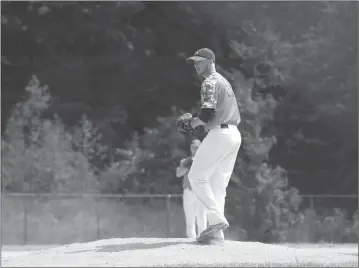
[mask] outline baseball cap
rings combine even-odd
[[[212,62],[215,62],[215,55],[213,51],[207,48],[202,48],[198,50],[194,53],[194,55],[190,57],[186,60],[188,63],[192,63],[196,61],[201,61],[205,59],[209,59],[214,61]]]

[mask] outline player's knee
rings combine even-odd
[[[192,186],[195,185],[204,184],[208,183],[209,179],[209,177],[207,173],[202,171],[190,170],[189,174],[188,172],[188,177],[189,181]]]
[[[195,184],[202,184],[206,182],[206,180],[204,180],[202,176],[188,176],[190,184],[192,185]]]
[[[213,192],[216,198],[216,199],[221,200],[226,198],[226,189],[225,189],[218,187],[216,188],[214,187],[215,190]]]
[[[214,191],[220,195],[222,195],[226,193],[226,187],[223,183],[222,184],[220,180],[218,180],[214,182],[212,181],[211,185],[213,185],[213,188],[216,190]]]
[[[196,183],[196,180],[197,182],[195,171],[194,173],[191,169],[188,174],[188,179],[191,184]]]

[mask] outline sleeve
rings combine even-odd
[[[202,108],[201,111],[199,118],[202,121],[206,123],[207,123],[212,120],[215,115],[215,109],[213,108]]]
[[[215,109],[217,104],[217,95],[215,81],[207,80],[208,81],[204,81],[201,87],[201,101],[202,109],[204,108],[208,108]]]

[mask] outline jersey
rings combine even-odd
[[[205,124],[205,129],[208,130],[219,125],[223,124],[238,125],[241,120],[236,97],[230,84],[221,74],[215,72],[208,77],[204,80],[201,86],[201,108],[215,108],[215,114],[211,121]]]

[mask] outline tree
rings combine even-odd
[[[321,13],[310,28],[306,29],[300,39],[294,40],[289,44],[297,56],[288,69],[292,81],[287,85],[288,94],[278,106],[275,115],[274,123],[278,132],[278,142],[271,153],[271,160],[273,164],[280,163],[287,169],[292,184],[307,193],[352,193],[352,189],[357,189],[357,90],[358,86],[357,81],[358,66],[357,61],[358,14],[357,3],[351,2],[321,2],[318,7]]]
[[[246,80],[243,75],[237,72],[233,72],[227,75],[233,78],[239,104],[242,119],[239,127],[242,137],[242,143],[235,166],[234,172],[227,191],[227,206],[226,211],[231,222],[234,226],[238,226],[245,231],[249,240],[272,241],[280,241],[283,239],[282,232],[291,223],[287,223],[293,218],[300,203],[299,190],[289,187],[286,172],[279,166],[273,167],[268,164],[268,156],[271,148],[275,143],[276,139],[270,131],[265,132],[265,127],[269,124],[272,119],[276,101],[270,96],[257,98],[253,101],[251,90],[255,83],[253,79]]]
[[[276,141],[276,131],[271,127],[275,111],[281,96],[275,89],[283,86],[290,79],[286,69],[293,55],[293,49],[285,49],[287,45],[285,41],[280,39],[279,34],[269,27],[255,27],[255,23],[247,22],[251,27],[246,29],[247,37],[240,42],[232,42],[233,53],[244,62],[240,70],[232,68],[229,72],[222,68],[221,69],[232,82],[238,100],[241,117],[241,122],[239,127],[242,137],[242,142],[231,183],[228,190],[228,206],[227,211],[235,225],[239,225],[246,232],[248,240],[273,241],[282,241],[286,239],[282,232],[292,225],[301,201],[298,190],[289,186],[286,172],[278,165],[272,167],[269,163],[269,154]]]
[[[26,88],[28,95],[24,101],[16,105],[8,122],[2,142],[2,150],[3,158],[2,167],[3,187],[5,191],[36,192],[62,192],[70,191],[79,192],[97,191],[97,182],[90,162],[82,152],[73,149],[73,142],[72,135],[65,131],[65,126],[57,116],[53,120],[43,119],[43,112],[48,108],[51,97],[46,86],[41,86],[39,81],[35,75]]]
[[[24,177],[28,180],[36,174],[53,180],[52,172],[33,171],[32,163],[42,157],[44,171],[51,163],[51,151],[62,151],[63,159],[58,162],[66,161],[64,144],[70,144],[71,139],[78,170],[88,170],[98,176],[101,191],[118,192],[125,191],[180,192],[179,180],[164,179],[176,165],[177,154],[165,139],[177,135],[169,129],[165,129],[160,125],[171,125],[174,119],[170,113],[172,106],[188,111],[195,106],[199,96],[200,79],[196,79],[193,69],[185,64],[185,58],[202,46],[215,50],[218,67],[238,88],[242,120],[243,146],[240,152],[235,173],[246,187],[256,189],[265,182],[257,181],[258,172],[263,169],[283,182],[288,176],[289,184],[307,193],[336,192],[346,193],[357,188],[357,9],[357,2],[307,2],[276,3],[254,2],[223,3],[177,2],[170,3],[140,2],[83,3],[79,2],[9,2],[2,2],[2,49],[3,129],[9,129],[7,134],[3,133],[2,149],[9,157],[4,160],[3,172],[12,184],[7,189],[20,187]],[[10,115],[12,104],[19,102],[26,91],[21,91],[34,73],[51,88],[52,100],[41,116]],[[84,113],[92,124],[88,139],[82,140],[85,125],[78,124]],[[106,157],[95,148],[90,152],[91,143],[107,145]],[[185,137],[179,136],[175,143],[185,150]],[[26,168],[19,170],[14,165],[17,161]],[[258,203],[274,203],[267,197]],[[154,146],[145,141],[152,139]],[[286,170],[285,175],[277,166]],[[44,129],[52,134],[44,135]],[[53,120],[56,113],[60,119]],[[31,157],[40,153],[35,160]]]
[[[139,147],[142,152],[142,157],[138,163],[139,171],[135,176],[138,181],[138,186],[134,190],[136,191],[150,193],[181,193],[182,182],[176,177],[174,172],[181,158],[187,157],[189,153],[189,142],[192,137],[185,137],[176,130],[175,122],[181,111],[180,111],[173,107],[171,115],[164,117],[158,117],[158,125],[154,128],[147,128],[145,134],[140,137],[139,142]]]

